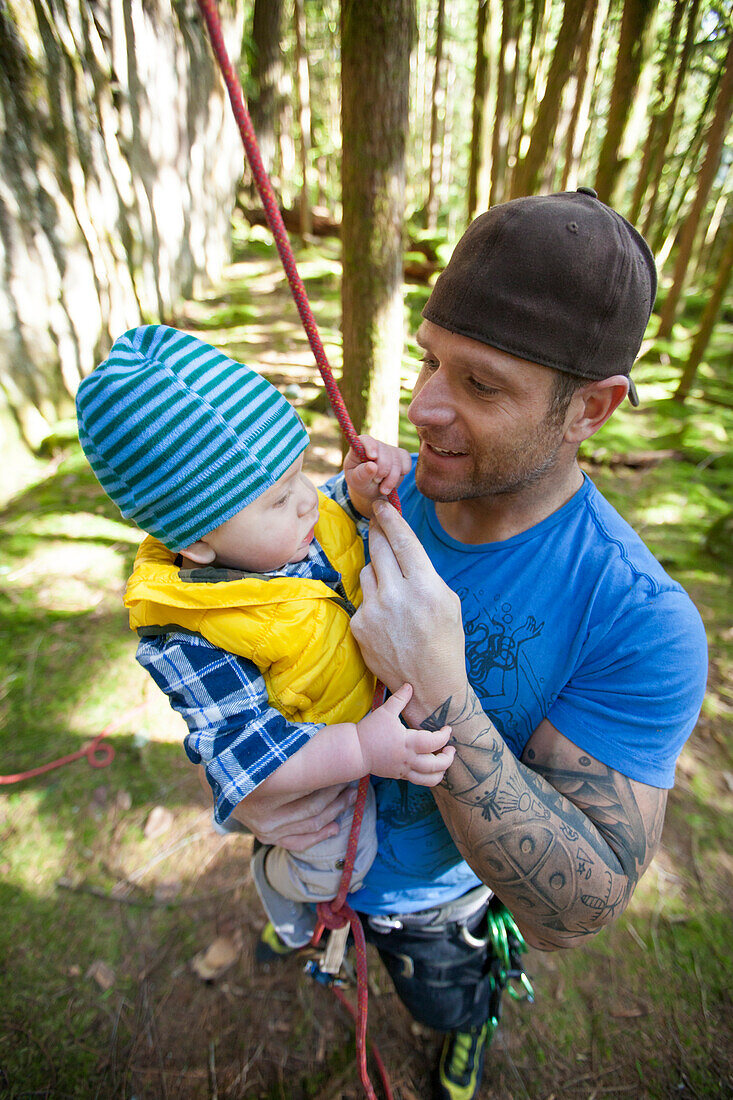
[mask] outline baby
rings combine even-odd
[[[412,695],[407,684],[370,714],[374,681],[349,630],[350,617],[360,602],[359,573],[364,564],[363,540],[355,521],[370,516],[374,500],[396,488],[411,464],[406,452],[363,436],[367,462],[349,452],[343,467],[350,500],[339,503],[315,489],[301,470],[308,437],[296,412],[264,378],[195,338],[165,326],[143,326],[117,339],[108,357],[78,388],[77,409],[81,444],[100,483],[125,516],[147,531],[125,593],[131,626],[141,637],[137,656],[188,723],[186,749],[191,761],[203,764],[215,797],[215,821],[228,831],[237,803],[257,786],[284,797],[357,780],[368,773],[429,786],[438,784],[453,757],[448,726],[438,732],[407,729],[398,717]],[[297,856],[279,847],[262,846],[253,858],[253,877],[266,912],[281,939],[292,948],[307,943],[314,925],[312,902],[333,898],[338,889],[353,811],[339,819],[339,833]],[[369,791],[350,890],[358,890],[377,851],[374,795]]]

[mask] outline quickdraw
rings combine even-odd
[[[487,947],[492,955],[491,967],[492,989],[489,1008],[489,1026],[487,1042],[493,1037],[501,1017],[501,1000],[503,992],[506,988],[513,999],[525,1001],[530,1004],[534,1002],[534,990],[521,964],[520,956],[527,951],[527,945],[511,913],[497,898],[493,898],[486,916],[488,931]],[[513,983],[518,983],[522,991]]]

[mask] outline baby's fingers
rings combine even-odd
[[[424,730],[408,730],[406,742],[411,751],[421,754],[432,754],[437,752],[447,745],[451,735],[452,726],[445,726],[436,731]]]
[[[350,477],[351,483],[357,487],[357,491],[365,492],[371,489],[373,491],[375,485],[379,483],[379,477],[377,464],[375,461],[369,460],[353,467],[350,471]]]
[[[416,773],[426,776],[433,772],[437,772],[441,774],[448,768],[453,761],[455,754],[455,748],[451,746],[446,746],[442,751],[434,753],[424,754],[410,758],[408,766],[410,771]]]
[[[384,474],[380,482],[380,492],[384,495],[388,495],[400,482],[403,476],[402,465],[397,455],[393,455],[388,463],[385,464]]]
[[[438,785],[441,781],[446,771],[452,762],[456,751],[451,747],[447,747],[441,752],[431,756],[422,756],[415,761],[413,766],[409,768],[405,778],[413,784],[431,787]]]

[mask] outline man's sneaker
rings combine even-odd
[[[282,941],[278,935],[272,922],[268,921],[263,928],[255,948],[255,960],[260,963],[268,963],[278,958],[282,958],[291,955],[296,949],[289,946]]]
[[[495,1022],[488,1020],[482,1025],[448,1033],[445,1038],[436,1072],[433,1096],[435,1100],[473,1100],[478,1094],[483,1074],[485,1050],[495,1030]]]

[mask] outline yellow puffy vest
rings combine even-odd
[[[269,578],[253,574],[212,581],[190,579],[210,571],[198,570],[188,572],[175,566],[175,555],[151,536],[142,542],[124,597],[132,628],[177,626],[200,635],[215,646],[253,661],[265,677],[270,703],[289,720],[331,723],[360,720],[370,709],[376,680],[366,667],[349,627],[351,610],[346,601],[320,580],[283,577]],[[320,515],[314,532],[334,568],[340,573],[348,601],[356,608],[360,604],[359,573],[364,564],[363,546],[355,528],[340,506],[319,493]],[[215,570],[224,578],[233,574]]]

